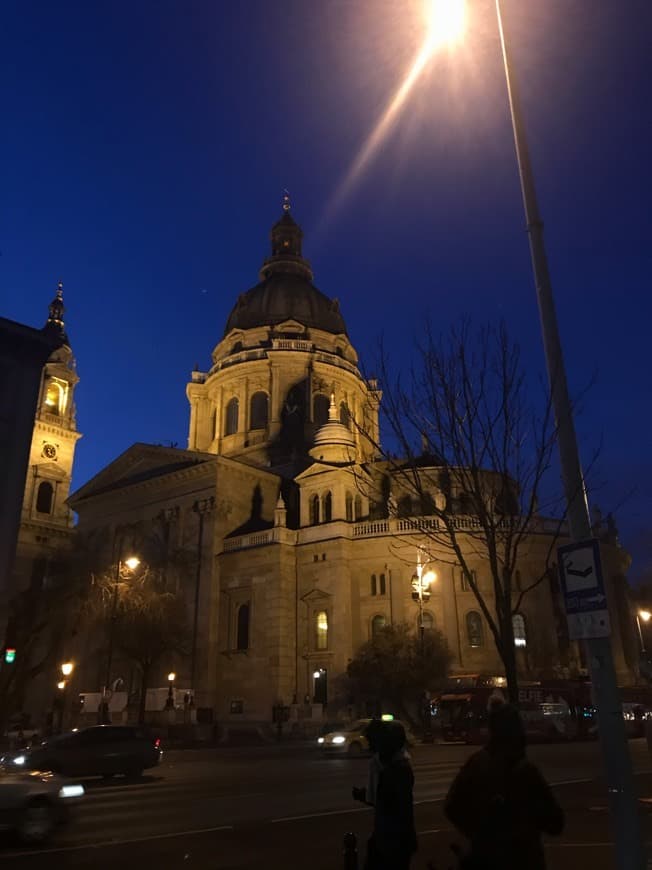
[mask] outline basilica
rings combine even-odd
[[[66,500],[69,467],[77,436],[71,399],[76,377],[65,348],[45,369],[25,505],[24,534],[37,534],[32,519],[50,517],[47,536],[69,536],[71,509],[77,513],[79,535],[103,529],[110,543],[113,560],[126,557],[130,530],[136,527],[157,535],[166,548],[194,630],[192,655],[163,665],[157,683],[164,686],[166,669],[176,668],[178,684],[192,687],[196,706],[221,723],[270,721],[275,705],[336,705],[338,680],[359,647],[385,625],[400,623],[441,631],[449,647],[454,673],[500,673],[502,669],[489,629],[463,573],[421,534],[433,519],[401,489],[403,484],[378,453],[381,385],[363,377],[338,301],[316,288],[310,263],[303,255],[303,234],[285,199],[281,216],[271,229],[271,253],[262,263],[257,284],[237,298],[205,371],[193,370],[188,385],[189,420],[187,449],[135,443]],[[524,598],[517,631],[519,670],[530,677],[568,677],[583,673],[582,653],[568,635],[557,578],[554,573]],[[541,572],[553,527],[540,519],[518,573],[524,582]],[[604,541],[613,601],[626,586],[627,557],[615,540]],[[424,553],[435,578],[426,604],[413,600],[415,562]],[[613,617],[615,662],[621,684],[632,680],[616,612]],[[470,556],[477,585],[491,599],[491,579],[486,565]],[[87,667],[87,685],[97,685],[97,672]]]

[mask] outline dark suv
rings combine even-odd
[[[117,774],[135,777],[140,776],[145,769],[154,767],[159,763],[162,753],[159,739],[143,727],[115,725],[105,725],[92,727],[50,738],[32,749],[27,750],[14,757],[13,764],[23,769],[48,770],[68,776],[102,776],[108,778]]]

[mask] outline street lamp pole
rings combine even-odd
[[[642,631],[641,618],[645,623],[649,622],[652,617],[652,613],[647,610],[637,610],[636,617],[641,649],[642,654],[646,652],[644,637]]]
[[[108,712],[108,695],[110,684],[114,642],[115,625],[117,620],[117,610],[119,587],[123,565],[133,571],[140,564],[140,560],[135,557],[130,557],[126,560],[118,559],[113,585],[111,613],[110,618],[107,654],[107,662],[100,711],[101,712],[100,719],[105,724],[109,721]]]
[[[200,593],[204,524],[205,516],[214,508],[214,496],[209,498],[196,501],[193,506],[193,511],[198,514],[199,525],[198,532],[194,606],[193,626],[191,660],[191,677],[190,681],[193,698],[196,693],[196,674],[197,654]]]
[[[547,370],[558,435],[561,468],[572,540],[581,541],[591,538],[592,532],[585,487],[572,413],[544,241],[543,224],[539,210],[523,119],[503,23],[500,0],[496,0],[496,9],[509,104],[539,310]],[[609,638],[593,638],[586,641],[592,684],[599,713],[599,732],[611,809],[614,819],[617,861],[620,870],[642,870],[645,863],[630,758],[628,753],[624,723]]]

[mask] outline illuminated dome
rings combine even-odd
[[[312,282],[313,274],[309,262],[302,257],[302,231],[290,213],[287,195],[283,205],[284,213],[271,229],[272,255],[266,259],[260,271],[260,283],[239,297],[227,320],[225,331],[225,336],[234,329],[246,330],[262,326],[272,326],[294,319],[305,326],[334,334],[346,334],[346,328],[337,300],[332,300],[316,288]]]

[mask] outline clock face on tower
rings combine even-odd
[[[43,448],[42,452],[44,457],[51,460],[55,459],[57,455],[57,449],[55,445],[48,443],[46,443]]]

